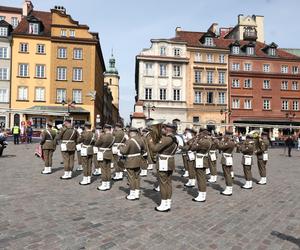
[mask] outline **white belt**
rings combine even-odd
[[[216,150],[210,150],[209,153],[212,154],[216,153]]]
[[[223,156],[226,157],[232,157],[232,154],[224,153],[223,152]]]
[[[112,148],[101,148],[100,146],[99,150],[104,151],[110,150]]]
[[[54,140],[46,140],[46,142],[52,142]]]
[[[128,158],[140,156],[142,154],[138,153],[135,153],[137,154],[131,154],[127,155]]]
[[[175,156],[173,155],[171,155],[159,154],[160,157],[171,158]]]
[[[62,143],[74,142],[74,140],[62,140]]]
[[[114,146],[117,146],[124,145],[124,143],[114,143]]]
[[[87,148],[91,146],[92,145],[88,145],[82,144],[82,147]]]
[[[206,156],[207,157],[208,156],[207,152],[206,154],[196,153],[197,156],[205,157]]]
[[[252,158],[252,155],[244,155],[244,157]]]

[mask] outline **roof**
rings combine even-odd
[[[51,30],[52,16],[51,12],[37,11],[33,10],[28,17],[23,17],[20,23],[19,24],[13,32],[13,34],[22,34],[33,35],[28,33],[28,26],[29,22],[28,19],[33,18],[35,18],[39,20],[43,25],[43,30],[41,34],[39,35],[46,36],[51,36]]]
[[[146,118],[145,114],[141,112],[135,112],[132,114],[132,118]]]
[[[22,8],[18,8],[6,6],[0,6],[0,12],[11,12],[15,13],[22,14]]]
[[[1,20],[0,22],[0,26],[3,27],[7,27],[11,26],[9,23],[4,20]]]
[[[300,49],[294,48],[282,48],[283,50],[291,54],[293,54],[297,56],[300,56]]]

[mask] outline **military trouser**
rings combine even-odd
[[[140,173],[141,171],[139,167],[137,168],[129,168],[127,169],[129,185],[131,191],[132,190],[140,189]]]
[[[86,176],[91,176],[92,168],[92,160],[93,156],[91,155],[86,156],[82,157],[83,172],[83,176],[88,177]]]
[[[52,163],[53,153],[55,151],[51,150],[45,149],[44,148],[43,153],[45,163],[45,167],[52,167]]]
[[[62,152],[62,153],[64,165],[64,171],[73,171],[74,166],[75,152],[76,151],[66,151]]]
[[[82,165],[82,160],[81,151],[77,151],[77,157],[78,165]]]
[[[209,162],[209,167],[211,175],[216,176],[217,174],[217,161],[211,161],[210,157],[208,160]]]
[[[199,192],[206,192],[206,168],[196,168],[195,170],[196,176],[198,187]]]
[[[262,159],[258,159],[257,162],[260,176],[262,177],[266,177],[266,167],[267,161],[265,161]]]
[[[233,182],[232,178],[231,173],[233,170],[232,166],[227,166],[222,164],[222,167],[224,175],[226,186],[232,186]]]
[[[195,161],[189,161],[187,162],[188,166],[189,179],[194,179],[196,178],[195,167]]]
[[[252,181],[252,178],[251,165],[243,165],[243,168],[246,182],[247,181]]]
[[[97,161],[97,154],[93,154],[93,161],[95,170],[96,169],[99,169],[101,166],[100,167],[101,163],[100,161]]]
[[[142,157],[142,162],[141,169],[143,170],[147,170],[148,166],[148,163],[146,158]]]
[[[125,168],[124,165],[124,161],[122,161],[118,155],[113,155],[113,161],[116,173],[117,172],[123,172]]]
[[[188,168],[188,162],[187,155],[182,154],[183,166],[185,171],[189,171]]]
[[[172,175],[173,171],[169,170],[170,171],[158,171],[158,178],[160,187],[161,199],[164,200],[171,199],[172,195]]]
[[[101,177],[102,181],[107,182],[111,180],[111,160],[109,159],[104,159],[101,163],[100,161],[101,171],[101,175],[102,173]]]

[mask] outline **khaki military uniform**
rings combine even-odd
[[[101,164],[102,162],[97,160],[97,151],[94,151],[93,149],[93,160],[94,168],[97,169],[101,169]],[[95,131],[94,135],[95,139],[96,142],[100,137],[100,133],[99,131]]]
[[[195,159],[190,158],[189,155],[189,154],[194,155],[193,149],[192,149],[195,143],[196,143],[196,139],[195,137],[191,139],[190,139],[184,147],[184,151],[186,152],[186,160],[187,168],[189,176],[188,178],[193,180],[196,179],[195,164]]]
[[[95,143],[95,146],[98,147],[100,152],[103,152],[103,159],[104,160],[100,161],[101,168],[101,172],[102,176],[101,177],[103,182],[109,182],[111,179],[111,163],[113,158],[112,149],[113,144],[115,139],[111,133],[105,133],[101,135],[100,136]]]
[[[145,136],[142,136],[141,139],[143,141],[145,153],[142,156],[142,162],[141,169],[143,170],[147,170],[148,166],[148,153],[147,153],[149,150],[148,142]]]
[[[209,151],[209,159],[208,157],[210,172],[212,176],[217,176],[217,159],[212,159],[215,157],[217,157],[217,152],[218,148],[219,140],[215,139],[211,137],[210,139],[211,141],[211,147]]]
[[[222,152],[221,163],[224,175],[226,186],[232,187],[232,183],[233,183],[231,175],[231,173],[233,170],[233,169],[232,165],[226,165],[226,158],[224,157],[231,157],[235,147],[235,142],[231,140],[227,140],[229,141],[221,141],[219,144],[219,148]]]
[[[93,150],[94,139],[94,135],[92,131],[83,131],[78,140],[78,143],[82,143],[81,156],[83,168],[83,175],[86,177],[91,176],[92,168]],[[86,155],[83,155],[83,150],[86,151]]]
[[[113,133],[114,138],[115,136],[115,141],[113,147],[117,149],[118,149],[124,144],[126,140],[126,136],[125,132],[121,129],[119,130],[115,130]],[[113,162],[115,169],[116,172],[123,172],[124,170],[124,161],[118,156],[117,152],[113,152]]]
[[[42,147],[45,164],[45,167],[52,167],[52,163],[53,153],[55,151],[56,147],[56,143],[55,136],[56,138],[56,133],[54,130],[50,129],[47,129],[43,131],[41,135],[42,139],[40,143]]]
[[[242,162],[244,173],[246,181],[252,181],[252,176],[251,167],[253,163],[253,158],[252,160],[254,149],[254,144],[251,142],[247,140],[243,142],[240,147],[240,150],[243,155]],[[249,158],[247,161],[246,157]]]
[[[149,144],[151,140],[151,135],[149,131],[145,136],[146,140],[145,147],[146,147],[147,157],[147,164],[149,165],[157,163],[155,161],[156,159],[154,151],[153,153],[152,151],[149,145]],[[154,157],[152,158],[151,154],[152,155],[154,155]]]
[[[266,168],[267,160],[264,160],[264,156],[263,158],[264,153],[268,154],[267,153],[269,146],[269,140],[265,139],[259,139],[255,140],[255,149],[257,158],[257,162],[260,176],[262,177],[266,177]]]

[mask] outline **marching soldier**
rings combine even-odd
[[[79,138],[79,143],[82,143],[81,148],[81,154],[83,169],[83,180],[78,184],[83,185],[87,185],[91,184],[92,163],[93,155],[93,145],[95,141],[94,138],[95,138],[93,133],[91,130],[91,123],[87,122],[86,122],[84,126],[85,128]]]
[[[45,174],[51,174],[52,172],[52,164],[53,152],[55,151],[56,147],[56,142],[55,138],[56,136],[56,132],[52,129],[53,125],[52,122],[48,122],[47,124],[47,128],[42,132],[42,139],[40,143],[40,144],[42,147],[45,164],[45,166],[44,170],[40,173]]]
[[[62,141],[61,142],[61,150],[63,158],[64,168],[64,175],[60,177],[60,178],[64,180],[72,178],[72,174],[74,166],[75,153],[76,147],[76,143],[78,139],[79,136],[77,131],[72,127],[72,122],[71,118],[66,118],[64,122],[64,126],[61,130],[59,134],[57,139]]]
[[[152,159],[153,152],[151,152],[151,150],[148,145],[149,145],[150,139],[151,141],[151,135],[150,135],[151,133],[149,129],[148,132],[147,131],[145,135],[146,141],[147,143],[145,144],[147,148],[147,163],[148,165],[147,170],[152,170],[156,165],[156,161],[155,163],[153,157]]]
[[[124,167],[124,163],[121,159],[118,154],[120,145],[121,146],[124,145],[124,144],[126,140],[126,133],[123,131],[122,126],[120,123],[116,123],[115,128],[113,132],[113,136],[115,137],[115,141],[113,146],[112,148],[113,158],[113,162],[116,169],[115,170],[115,174],[113,178],[112,179],[116,181],[123,180]]]
[[[130,128],[129,132],[129,136],[130,138],[125,143],[125,145],[120,147],[120,153],[125,156],[126,156],[125,166],[127,170],[130,189],[130,194],[125,198],[128,200],[135,200],[139,199],[140,195],[140,173],[141,169],[140,168],[142,164],[142,153],[144,150],[144,144],[141,138],[138,134],[139,130],[135,128]]]
[[[229,137],[233,134],[230,132],[225,132],[224,138],[223,139],[219,144],[219,148],[222,152],[221,163],[224,175],[226,186],[225,190],[221,192],[221,194],[227,196],[231,196],[232,194],[232,184],[233,182],[231,172],[233,172],[233,156],[232,154],[235,147],[235,142]]]
[[[82,163],[81,150],[81,146],[82,144],[81,143],[76,145],[77,156],[78,166],[76,170],[77,171],[81,171],[83,170]],[[76,126],[75,128],[77,131],[79,136],[81,135],[84,130],[84,128],[79,127],[81,126]]]
[[[245,185],[242,186],[243,189],[252,189],[252,176],[251,167],[253,163],[253,159],[254,145],[252,140],[251,142],[251,136],[247,134],[246,139],[242,144],[241,143],[240,150],[243,155],[242,161],[243,169],[245,177],[246,182]]]
[[[188,177],[189,175],[188,168],[189,170],[188,163],[188,158],[187,153],[183,148],[182,157],[184,168],[184,175],[183,173],[182,177]],[[192,140],[192,130],[190,128],[186,128],[183,135],[183,139],[185,144],[187,144],[187,143],[191,138]]]
[[[155,207],[155,210],[161,212],[166,212],[170,211],[171,207],[172,187],[172,174],[175,169],[175,161],[174,156],[177,149],[177,141],[175,135],[176,130],[176,126],[172,124],[167,124],[161,129],[162,137],[159,142],[154,144],[151,140],[149,144],[151,150],[157,154],[157,167],[159,183],[161,196],[161,204],[157,207]]]
[[[210,174],[210,179],[208,179],[208,182],[213,183],[215,183],[217,180],[217,153],[219,141],[218,139],[212,136],[210,137],[211,143],[211,147],[209,153],[209,159],[208,157],[209,163],[209,167],[211,175]]]
[[[142,177],[147,176],[148,164],[148,153],[150,149],[148,144],[149,142],[146,137],[149,131],[147,128],[143,128],[141,132],[141,138],[143,142],[145,148],[144,151],[145,151],[143,155],[142,156],[142,160],[141,171],[140,176]]]
[[[97,176],[101,175],[101,162],[97,160],[98,147],[94,146],[93,149],[93,157],[94,169],[93,176]],[[100,125],[97,125],[95,130],[94,133],[95,141],[99,139],[102,133],[103,133],[102,128]]]
[[[196,136],[197,132],[193,129],[191,131],[191,136],[192,138],[188,141],[187,142],[185,147],[184,148],[186,151],[187,149],[187,158],[188,176],[188,182],[184,184],[187,187],[193,187],[196,185],[196,181],[195,162],[195,152],[191,149],[196,142],[197,138]]]
[[[102,182],[100,186],[96,188],[101,191],[105,191],[110,189],[111,187],[111,164],[113,156],[112,153],[112,147],[114,143],[114,138],[111,132],[111,125],[106,124],[104,127],[104,132],[98,139],[95,143],[95,146],[99,148],[99,152],[97,154],[97,160],[100,161],[101,167],[101,176]]]
[[[266,185],[267,181],[266,174],[266,166],[268,159],[268,148],[269,146],[268,133],[264,132],[262,134],[262,139],[260,139],[257,133],[252,136],[254,136],[255,144],[255,151],[257,158],[257,163],[259,171],[259,173],[261,177],[260,181],[257,182],[257,184],[262,185]]]

